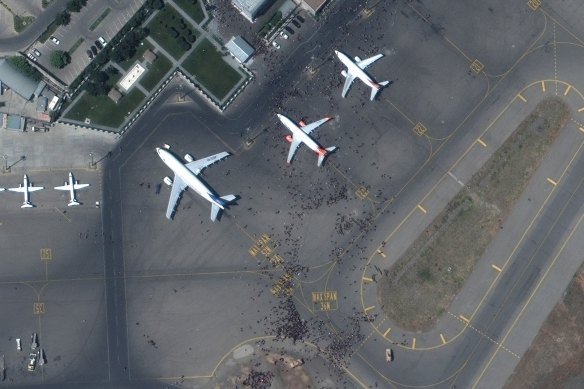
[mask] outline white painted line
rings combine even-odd
[[[454,179],[460,186],[464,187],[466,185],[461,181],[450,171],[448,171],[448,175]]]

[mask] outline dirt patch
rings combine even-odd
[[[378,283],[378,297],[386,315],[397,322],[402,328],[413,331],[424,331],[430,329],[445,311],[459,291],[492,240],[500,230],[508,215],[525,188],[529,180],[546,155],[549,148],[571,116],[569,107],[558,98],[550,98],[541,102],[478,172],[474,174],[467,186],[461,190],[427,229],[410,247],[391,269],[385,272]]]
[[[546,320],[529,348],[506,383],[505,388],[527,387],[532,388],[584,388],[584,350],[582,346],[584,338],[584,265],[579,271],[566,291],[564,298],[556,305]]]

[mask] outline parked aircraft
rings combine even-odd
[[[37,191],[45,188],[43,187],[36,187],[30,183],[27,175],[25,173],[23,180],[23,184],[19,184],[19,187],[15,188],[9,188],[8,190],[10,191],[24,193],[24,201],[20,208],[30,208],[35,206],[29,201],[29,192]]]
[[[328,154],[334,151],[338,147],[334,146],[325,149],[321,146],[309,136],[310,133],[323,124],[332,119],[332,117],[327,117],[312,123],[306,125],[302,120],[297,126],[292,120],[285,116],[277,113],[277,116],[280,120],[292,133],[292,135],[287,135],[286,140],[291,144],[287,160],[288,163],[291,163],[297,149],[301,143],[305,144],[311,149],[317,153],[318,157],[317,165],[320,167]]]
[[[237,198],[233,195],[228,195],[220,197],[202,181],[197,177],[204,168],[230,155],[226,152],[219,153],[196,161],[191,155],[187,154],[183,157],[188,163],[181,162],[175,155],[168,151],[171,147],[167,145],[163,148],[156,148],[157,153],[165,164],[175,173],[174,180],[167,176],[163,179],[167,185],[172,186],[171,193],[166,214],[167,219],[171,219],[180,195],[188,186],[211,203],[212,206],[210,219],[216,222],[219,211],[222,210]]]
[[[68,183],[65,181],[65,185],[56,187],[53,189],[58,190],[64,190],[70,192],[70,200],[67,206],[74,206],[80,204],[76,199],[75,190],[81,189],[89,186],[89,184],[79,184],[79,182],[74,180],[74,176],[73,176],[72,172],[69,172],[69,178]]]
[[[383,54],[378,54],[372,57],[363,60],[358,57],[355,57],[354,61],[342,52],[334,50],[336,55],[347,68],[347,70],[343,70],[341,73],[345,78],[345,82],[343,88],[342,95],[343,99],[347,94],[350,87],[355,78],[358,78],[371,88],[370,100],[373,101],[380,90],[385,86],[389,84],[389,81],[385,81],[378,83],[367,74],[364,69],[374,62],[383,57]]]

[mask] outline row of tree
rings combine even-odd
[[[71,19],[71,12],[80,12],[83,7],[87,5],[87,0],[72,0],[67,3],[65,10],[60,13],[56,16],[55,21],[58,25],[63,25],[65,26],[69,24]]]

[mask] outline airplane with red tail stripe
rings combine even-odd
[[[325,158],[337,148],[336,146],[324,148],[308,135],[323,124],[332,119],[332,117],[327,117],[306,125],[303,120],[297,124],[287,117],[278,113],[277,116],[282,123],[292,132],[292,135],[287,135],[286,140],[291,144],[287,160],[290,164],[300,143],[304,143],[318,155],[318,160],[317,165],[320,167],[323,163]]]

